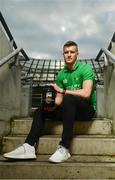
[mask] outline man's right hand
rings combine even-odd
[[[51,83],[50,85],[52,86],[57,93],[59,93],[63,94],[64,90],[55,84]]]

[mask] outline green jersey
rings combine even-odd
[[[73,68],[70,71],[66,66],[61,70],[60,70],[56,78],[56,83],[59,87],[64,89],[67,90],[77,90],[82,89],[82,85],[84,80],[92,80],[93,82],[93,86],[91,94],[89,98],[84,100],[89,102],[93,108],[94,109],[96,110],[96,98],[95,85],[96,87],[95,80],[95,75],[93,71],[91,66],[89,64],[83,63],[77,60]]]

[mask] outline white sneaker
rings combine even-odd
[[[35,150],[34,146],[29,145],[28,143],[25,143],[23,144],[14,150],[8,153],[3,154],[3,157],[10,159],[36,159]]]
[[[71,157],[71,156],[67,149],[61,145],[58,145],[56,152],[52,155],[49,159],[50,162],[59,163],[60,163],[66,160]]]

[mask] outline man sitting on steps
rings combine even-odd
[[[43,106],[39,109],[35,111],[31,128],[29,133],[26,139],[24,144],[12,151],[3,155],[5,158],[18,159],[35,159],[36,157],[34,145],[35,145],[41,135],[43,128],[45,120],[48,117],[56,119],[61,118],[63,126],[63,130],[61,139],[55,153],[49,158],[49,162],[60,163],[66,160],[70,157],[69,149],[70,145],[73,135],[73,128],[75,120],[91,120],[94,116],[96,108],[95,82],[95,76],[93,71],[90,65],[81,62],[77,60],[78,54],[78,46],[74,41],[69,41],[64,44],[63,49],[63,54],[65,63],[65,67],[59,72],[56,78],[56,84],[51,84],[56,92],[55,107],[49,108],[44,108]]]

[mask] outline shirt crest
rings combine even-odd
[[[67,83],[67,79],[65,79],[64,78],[63,83]]]

